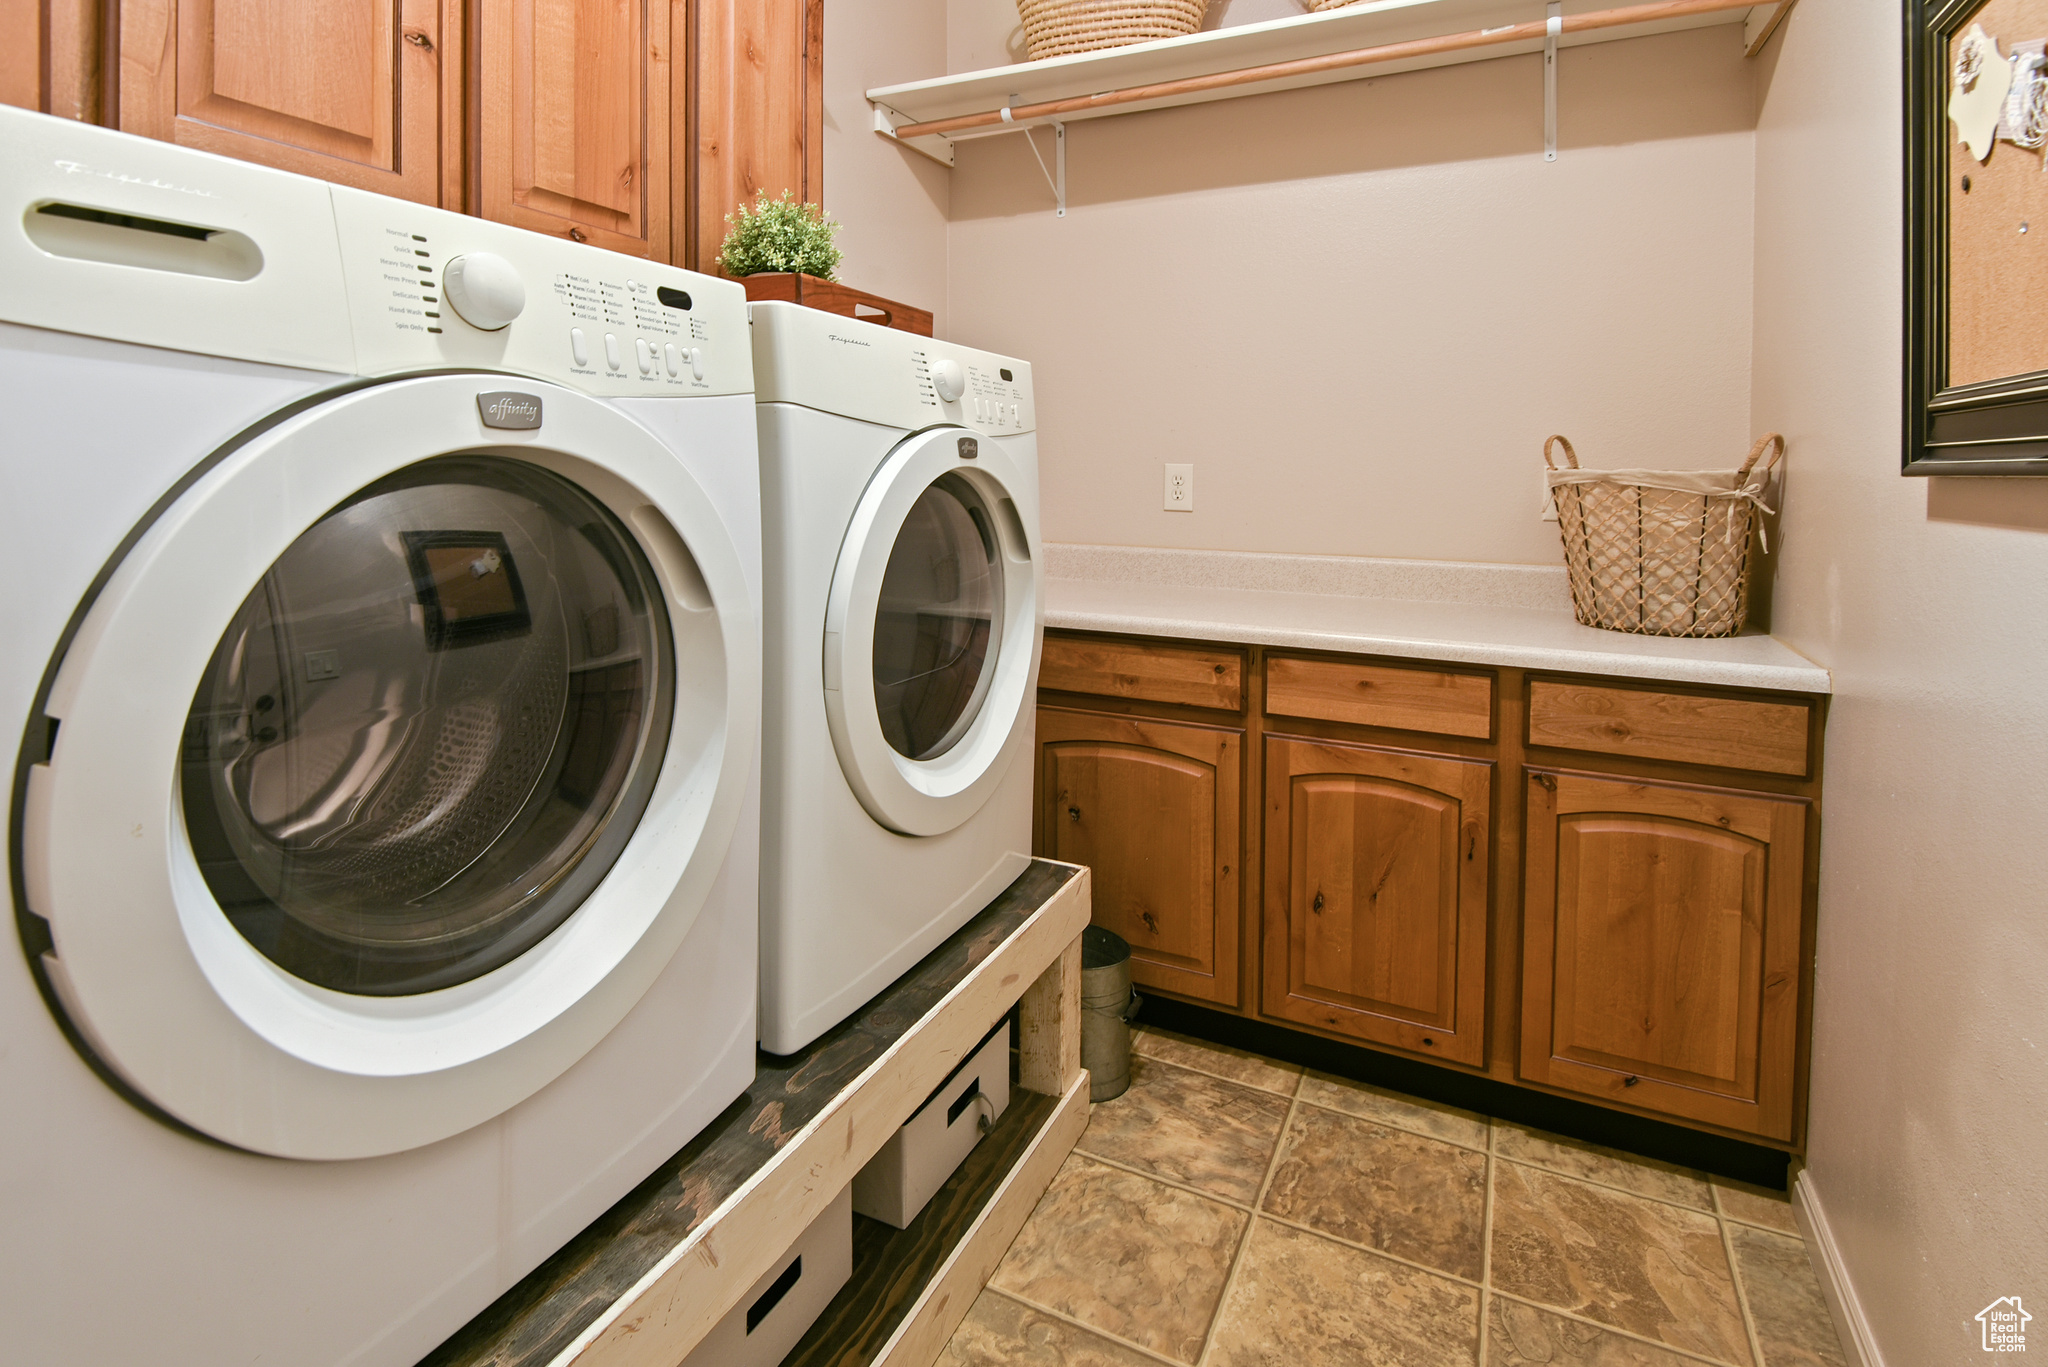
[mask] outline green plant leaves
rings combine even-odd
[[[771,200],[761,191],[751,209],[743,204],[725,218],[729,230],[719,252],[719,266],[726,275],[736,277],[768,272],[797,272],[831,280],[843,254],[832,242],[841,225],[825,216],[817,205],[794,202],[792,192],[785,190],[779,199]]]

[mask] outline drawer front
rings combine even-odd
[[[1481,739],[1491,736],[1492,679],[1484,675],[1269,655],[1266,664],[1266,712],[1273,714]]]
[[[1042,689],[1240,711],[1243,697],[1243,657],[1236,652],[1063,636],[1045,636],[1039,682]]]
[[[1528,737],[1529,744],[1796,776],[1806,775],[1811,708],[1804,704],[1678,694],[1536,680],[1529,686]]]

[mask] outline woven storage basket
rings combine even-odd
[[[1773,511],[1763,503],[1766,478],[1785,452],[1783,437],[1773,432],[1757,442],[1737,472],[1581,470],[1571,443],[1561,436],[1547,438],[1543,452],[1561,532],[1575,614],[1581,624],[1623,632],[1680,637],[1715,637],[1736,634],[1746,621],[1752,558],[1750,547],[1760,514]],[[1552,459],[1552,447],[1562,447],[1568,465],[1561,470]],[[1765,448],[1773,448],[1769,461],[1757,467]]]
[[[1203,21],[1207,0],[1018,0],[1018,11],[1023,23],[1029,59],[1034,60],[1187,35],[1197,31]]]
[[[1322,12],[1342,8],[1360,2],[1362,0],[1306,0],[1307,6],[1311,12]]]

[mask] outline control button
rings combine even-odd
[[[937,395],[943,402],[950,403],[958,401],[964,395],[966,382],[964,373],[958,362],[949,358],[933,361],[930,371]]]
[[[638,292],[639,288],[638,282],[629,278],[626,282],[626,288],[629,293],[634,293]]]
[[[652,348],[645,338],[640,338],[635,341],[637,365],[642,376],[648,376],[653,373],[654,365],[654,358]]]
[[[570,332],[570,342],[574,364],[579,367],[587,366],[589,362],[589,355],[586,336],[581,328],[572,328]]]
[[[491,331],[502,329],[519,316],[525,307],[526,291],[519,274],[509,261],[494,253],[474,252],[458,256],[448,262],[444,272],[444,295],[463,319],[480,330]]]
[[[691,368],[694,380],[703,381],[706,373],[704,354],[701,348],[691,348],[689,354]]]
[[[616,334],[606,333],[604,337],[604,342],[607,364],[611,370],[618,371],[622,369],[621,351]]]
[[[665,364],[667,372],[671,377],[680,377],[682,365],[682,359],[677,347],[672,343],[664,345],[663,351]]]

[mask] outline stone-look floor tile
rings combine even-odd
[[[1293,1096],[1302,1074],[1302,1067],[1272,1060],[1248,1052],[1146,1027],[1134,1030],[1133,1045],[1136,1055],[1189,1068],[1267,1091]]]
[[[1700,1367],[1698,1360],[1497,1295],[1492,1300],[1485,1367],[1626,1367]]]
[[[1212,1321],[1248,1216],[1221,1204],[1076,1155],[1070,1155],[992,1277],[990,1284],[1151,1350],[1193,1364]]]
[[[1303,1080],[1299,1094],[1303,1101],[1471,1148],[1487,1148],[1488,1120],[1483,1116],[1377,1088],[1361,1083],[1311,1071]]]
[[[1718,1221],[1715,1217],[1502,1161],[1494,1174],[1492,1286],[1509,1294],[1549,1305],[1673,1346],[1746,1367],[1752,1361]]]
[[[1277,1216],[1474,1281],[1481,1278],[1486,1156],[1482,1153],[1310,1106],[1302,1106],[1290,1126],[1262,1208]]]
[[[1287,1098],[1140,1057],[1133,1063],[1131,1088],[1120,1097],[1095,1105],[1078,1149],[1248,1205],[1255,1201],[1289,1107]]]
[[[1845,1367],[1840,1341],[1802,1240],[1740,1225],[1729,1226],[1743,1284],[1766,1367]]]
[[[1728,1219],[1796,1235],[1800,1233],[1788,1194],[1714,1176],[1711,1180],[1719,1200],[1722,1212]]]
[[[936,1367],[1156,1367],[1155,1361],[1131,1349],[1091,1333],[992,1291],[982,1291],[941,1355]]]
[[[1258,1221],[1219,1322],[1208,1361],[1214,1367],[1326,1367],[1475,1367],[1479,1292],[1457,1282],[1265,1220]]]
[[[1495,1152],[1501,1157],[1701,1210],[1713,1210],[1707,1182],[1697,1173],[1666,1163],[1502,1122],[1495,1122]]]

